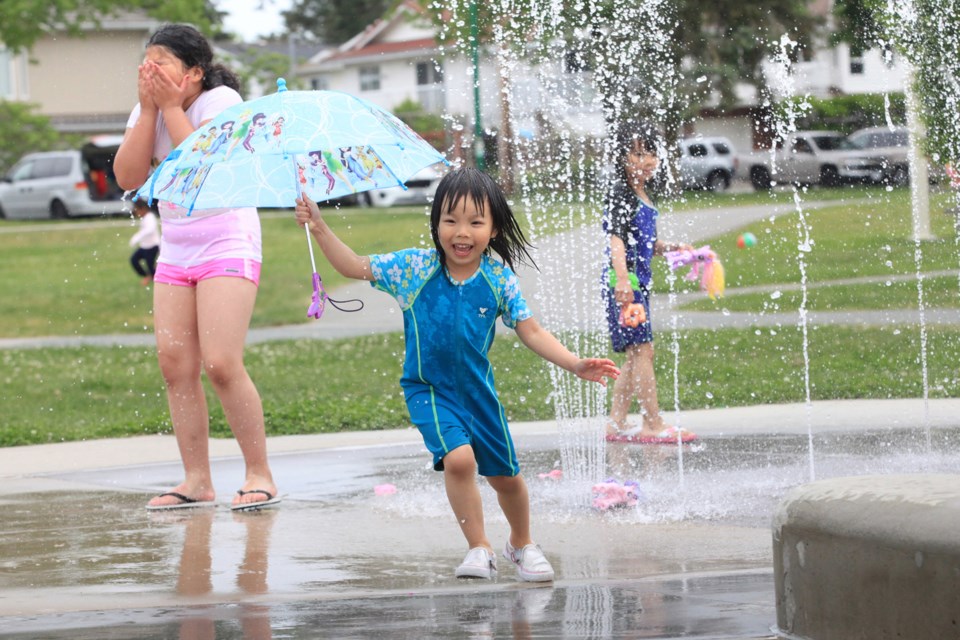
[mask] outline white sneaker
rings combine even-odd
[[[504,557],[514,564],[521,580],[533,582],[545,582],[554,580],[554,570],[538,545],[531,543],[518,550],[512,547],[508,540],[503,553]]]
[[[456,578],[473,578],[490,579],[496,575],[496,558],[492,551],[484,547],[476,547],[469,550],[462,562],[455,571]]]

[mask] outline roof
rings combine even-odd
[[[423,17],[428,15],[421,6],[412,0],[404,0],[391,13],[374,21],[350,39],[334,49],[321,52],[310,60],[310,66],[321,67],[330,64],[337,65],[350,61],[357,61],[366,58],[401,57],[412,52],[435,53],[438,47],[431,29],[422,29],[421,32],[431,34],[404,40],[385,40],[383,36],[393,28],[412,18]]]

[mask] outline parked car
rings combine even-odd
[[[0,180],[0,217],[15,218],[65,218],[71,216],[124,214],[130,210],[129,203],[122,200],[123,192],[116,183],[112,168],[113,160],[122,138],[118,136],[99,136],[92,139],[80,149],[26,154]]]
[[[861,129],[849,135],[847,139],[853,146],[866,152],[882,161],[883,167],[883,182],[899,186],[909,184],[909,130],[904,127],[896,127],[892,129],[885,126]]]
[[[769,152],[753,153],[747,161],[747,170],[752,186],[758,190],[768,189],[776,183],[817,184],[825,186],[836,186],[844,183],[865,182],[880,182],[884,175],[882,160],[857,148],[841,133],[830,131],[800,131],[787,135],[775,151],[772,161]]]
[[[384,189],[376,189],[364,192],[359,194],[361,204],[377,207],[386,207],[404,205],[419,205],[431,203],[442,175],[435,167],[426,167],[417,173],[405,183],[406,190],[398,186]]]
[[[686,189],[704,189],[712,191],[723,191],[729,187],[737,172],[738,160],[732,143],[726,137],[696,137],[680,140],[679,178],[682,187]]]

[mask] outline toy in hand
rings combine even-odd
[[[622,306],[619,318],[619,325],[635,328],[646,321],[646,312],[643,304],[634,302]],[[640,287],[638,279],[635,273],[629,273],[629,281],[633,290],[637,291]],[[609,287],[614,288],[617,283],[617,279],[615,271],[611,268],[609,271]]]
[[[688,250],[668,252],[664,254],[671,271],[683,266],[690,266],[692,270],[684,277],[691,282],[700,278],[700,288],[708,294],[711,299],[722,297],[725,287],[724,269],[716,253],[711,250],[708,244],[693,251]]]
[[[619,323],[623,326],[635,328],[646,321],[646,313],[643,304],[639,303],[630,303],[622,306],[619,318]]]

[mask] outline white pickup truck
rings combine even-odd
[[[777,184],[791,183],[800,184],[819,184],[825,186],[836,186],[844,183],[863,182],[880,183],[884,178],[884,166],[882,158],[875,157],[851,144],[843,134],[831,131],[800,131],[787,135],[771,156],[770,152],[757,152],[741,161],[755,190],[769,189]]]

